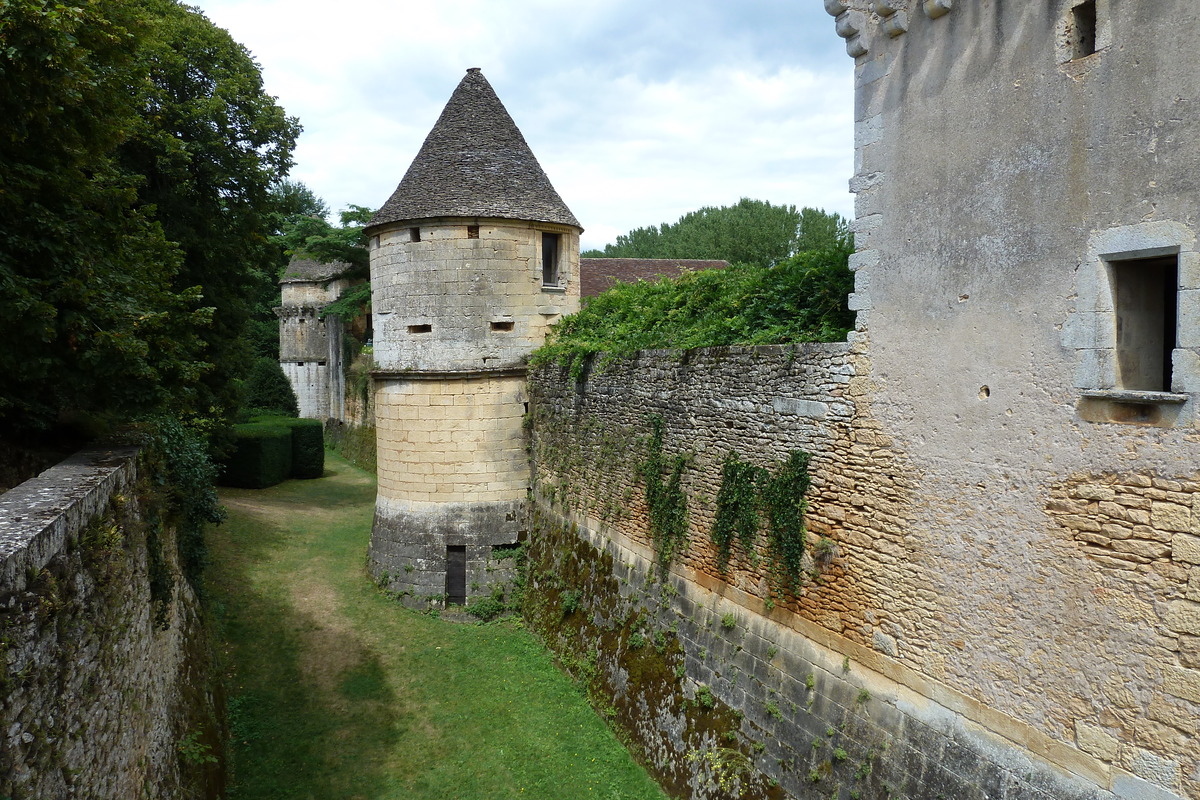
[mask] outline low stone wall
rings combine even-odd
[[[163,522],[164,507],[133,448],[86,450],[0,496],[0,748],[0,796],[18,800],[50,798],[215,798],[224,795],[224,755],[219,692],[197,599],[180,572],[174,531]]]

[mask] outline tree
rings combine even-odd
[[[236,343],[244,321],[247,290],[270,273],[268,188],[285,174],[298,128],[262,90],[257,68],[246,52],[200,14],[169,0],[109,0],[70,6],[34,0],[5,0],[0,18],[0,114],[6,131],[0,139],[0,317],[6,321],[7,345],[0,352],[0,437],[45,429],[65,415],[130,417],[160,411],[225,416],[238,370]]]
[[[702,208],[683,216],[675,223],[636,229],[618,237],[616,243],[606,246],[603,251],[587,251],[583,256],[594,257],[666,258],[677,259],[721,259],[736,263],[769,266],[797,253],[834,247],[847,235],[845,221],[838,215],[810,208],[798,211],[795,206],[773,206],[768,202],[743,198],[734,206]]]
[[[153,10],[151,33],[142,44],[142,58],[148,77],[140,124],[120,149],[120,159],[128,171],[144,176],[137,193],[141,205],[152,208],[167,237],[178,245],[184,256],[175,286],[200,286],[205,303],[214,307],[213,324],[201,331],[207,357],[215,367],[203,376],[195,401],[196,410],[230,420],[238,404],[236,382],[243,377],[251,355],[243,334],[258,296],[274,294],[276,252],[269,239],[278,220],[274,191],[291,166],[291,155],[300,127],[263,89],[260,71],[245,48],[199,13],[172,0],[150,0],[145,4]]]

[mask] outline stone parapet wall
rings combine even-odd
[[[132,448],[84,451],[0,496],[0,730],[0,795],[14,799],[71,798],[134,800],[164,797],[210,798],[223,794],[223,735],[218,711],[220,700],[198,602],[180,572],[174,530],[161,524],[163,507]]]

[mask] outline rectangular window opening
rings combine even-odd
[[[514,328],[514,321],[509,320],[505,321],[492,321],[490,324],[491,330],[496,331],[512,331]]]
[[[560,280],[559,257],[560,235],[552,233],[542,233],[542,251],[543,285],[557,287]]]
[[[408,326],[408,332],[411,334],[424,334],[431,333],[432,329],[432,324],[415,324]]]
[[[479,225],[468,225],[467,228],[467,239],[479,239]]]
[[[1178,255],[1109,262],[1116,327],[1116,371],[1120,389],[1141,391],[1170,392],[1172,383],[1172,353],[1177,345],[1178,301]]]
[[[420,227],[411,227],[410,230],[410,242],[420,242],[421,238]]]
[[[447,546],[446,551],[446,604],[466,605],[466,546]]]
[[[322,367],[326,366],[326,362],[324,361],[318,361],[316,366]]]
[[[1096,52],[1096,37],[1097,19],[1096,4],[1095,0],[1085,0],[1072,8],[1072,18],[1071,39],[1073,58],[1078,59],[1088,56]]]

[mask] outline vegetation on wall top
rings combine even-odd
[[[579,312],[565,317],[553,327],[545,345],[533,354],[532,364],[556,363],[570,365],[578,376],[588,355],[604,352],[610,356],[627,355],[642,349],[701,347],[843,340],[854,324],[854,312],[847,309],[847,296],[853,289],[853,276],[847,264],[854,245],[844,238],[823,249],[801,253],[771,266],[735,265],[725,269],[690,272],[674,279],[663,278],[655,282],[619,283],[589,301]]]

